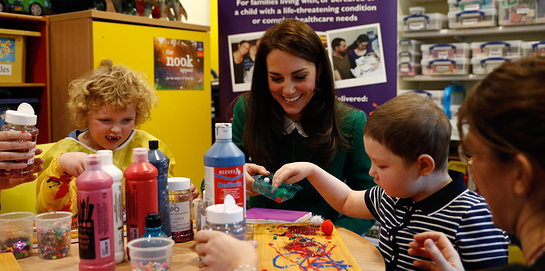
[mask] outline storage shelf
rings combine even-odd
[[[459,75],[437,76],[424,75],[408,76],[400,76],[403,81],[411,81],[415,82],[420,81],[477,81],[481,80],[485,78],[485,75],[479,75],[471,74],[469,75]]]
[[[0,34],[14,35],[29,36],[37,37],[41,37],[41,33],[36,31],[17,30],[13,29],[6,29],[0,28]]]
[[[434,39],[444,37],[470,36],[487,35],[501,35],[505,34],[522,33],[530,33],[541,32],[545,31],[545,24],[537,24],[533,25],[509,26],[501,26],[489,28],[448,29],[444,29],[431,31],[405,32],[401,33],[401,37],[405,39],[410,38],[432,38]]]
[[[44,83],[0,83],[0,87],[44,87],[47,85]]]

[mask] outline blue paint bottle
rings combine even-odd
[[[207,206],[224,203],[224,199],[227,195],[231,195],[234,199],[237,205],[243,208],[245,214],[246,206],[246,186],[244,177],[245,169],[245,155],[232,141],[232,130],[231,123],[216,123],[215,128],[216,141],[206,153],[204,156],[205,174],[205,188],[206,192],[205,201]]]
[[[158,210],[161,215],[161,222],[162,230],[169,238],[171,235],[170,206],[169,201],[168,178],[169,167],[170,159],[158,149],[159,144],[159,140],[150,140],[149,143],[148,159],[151,164],[156,167],[158,171],[157,182],[158,190],[157,188],[158,196]]]

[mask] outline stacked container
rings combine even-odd
[[[433,13],[425,14],[425,7],[409,7],[410,15],[406,16],[402,16],[398,17],[398,31],[417,31],[434,30],[438,30],[446,28],[447,24],[447,17],[445,14],[437,13]]]
[[[421,67],[420,61],[422,56],[420,49],[421,42],[416,40],[400,40],[398,43],[398,75],[407,76],[412,76],[416,75],[420,73]]]
[[[523,42],[521,48],[522,46],[522,57],[530,57],[541,56],[545,56],[545,41],[531,41],[529,42]]]
[[[472,53],[473,51],[473,57],[471,60],[474,74],[487,74],[504,62],[509,61],[518,61],[521,57],[522,40],[514,40],[512,41],[498,41],[476,42],[471,43]]]
[[[518,1],[510,0],[498,0],[499,25],[517,25],[526,24],[545,23],[545,1],[541,0],[516,0]]]
[[[496,9],[496,0],[448,0],[449,7],[449,11],[447,15],[449,24],[449,28],[463,28],[486,27],[496,26],[497,16],[498,12]]]
[[[470,43],[445,43],[443,44],[425,44],[421,45],[421,49],[423,57],[421,61],[422,70],[422,74],[427,75],[465,75],[469,74],[470,54]]]

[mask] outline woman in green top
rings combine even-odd
[[[251,196],[249,207],[256,207],[310,211],[332,221],[336,224],[360,234],[364,233],[373,225],[374,221],[341,216],[326,202],[307,180],[299,182],[303,189],[292,199],[279,204],[252,191],[253,181],[251,174],[267,174],[275,171],[288,162],[307,161],[317,164],[339,179],[344,180],[352,189],[361,190],[367,189],[375,185],[368,173],[371,163],[365,151],[363,143],[363,129],[366,122],[365,113],[337,100],[335,96],[334,80],[328,55],[319,36],[306,24],[297,20],[285,20],[266,31],[258,48],[255,63],[251,91],[239,97],[235,106],[233,122],[233,142],[241,149],[252,164],[248,164],[246,178],[247,194]]]

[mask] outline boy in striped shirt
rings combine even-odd
[[[445,233],[459,253],[466,270],[478,270],[507,264],[509,239],[505,233],[494,226],[488,206],[481,196],[467,189],[463,181],[463,174],[447,169],[450,138],[452,127],[446,114],[430,99],[423,98],[414,93],[408,93],[397,97],[385,103],[374,111],[364,127],[364,143],[367,154],[373,163],[369,172],[379,186],[363,191],[354,191],[342,182],[314,164],[303,162],[298,162],[285,165],[276,172],[273,179],[273,185],[278,186],[282,183],[295,183],[306,177],[332,207],[340,213],[353,217],[370,219],[374,218],[381,222],[379,248],[384,258],[388,270],[421,270],[413,266],[413,261],[421,258],[408,255],[409,244],[413,239],[414,234],[427,231],[437,231]]]

